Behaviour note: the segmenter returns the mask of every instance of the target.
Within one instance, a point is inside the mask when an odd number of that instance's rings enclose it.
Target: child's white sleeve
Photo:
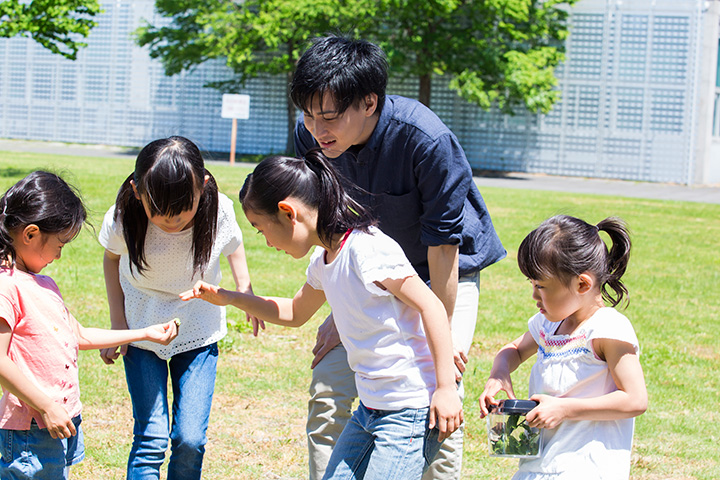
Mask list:
[[[366,237],[370,246],[361,252],[356,252],[354,268],[368,291],[373,294],[383,296],[393,294],[377,286],[376,282],[381,282],[388,279],[402,279],[417,275],[417,273],[410,263],[400,245],[388,236],[377,233]]]
[[[102,226],[99,233],[98,238],[99,243],[107,250],[117,255],[121,255],[127,253],[127,247],[122,232],[122,225],[114,220],[115,208],[114,204],[106,213],[104,217]]]
[[[236,218],[232,200],[224,194],[218,193],[218,215],[217,226],[218,230],[217,235],[222,237],[223,244],[221,252],[225,257],[235,252],[243,243],[243,235]]]

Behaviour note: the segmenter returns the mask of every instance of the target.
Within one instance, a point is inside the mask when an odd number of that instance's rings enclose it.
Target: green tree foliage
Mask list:
[[[431,95],[431,80],[434,75],[450,75],[450,86],[463,98],[486,109],[496,106],[506,113],[512,113],[520,105],[531,111],[547,113],[561,94],[556,89],[555,67],[564,59],[563,42],[567,36],[567,9],[577,0],[426,0],[419,2],[412,0],[384,0],[381,14],[383,20],[371,34],[387,53],[393,71],[419,78],[419,99],[429,106]]]
[[[208,84],[225,92],[237,91],[248,79],[262,75],[285,75],[289,83],[297,60],[312,38],[333,32],[348,33],[375,41],[387,52],[392,74],[416,77],[420,80],[419,99],[430,105],[431,81],[434,75],[450,75],[450,86],[463,98],[486,109],[495,106],[510,114],[520,105],[532,112],[548,112],[561,93],[556,90],[555,68],[564,57],[562,43],[566,36],[567,7],[577,0],[363,0],[157,0],[156,10],[170,21],[165,25],[145,25],[137,31],[138,44],[149,47],[151,57],[161,59],[168,76],[190,69],[210,59],[223,58],[235,74],[230,80]],[[292,132],[296,111],[288,96],[287,103],[288,133]],[[287,151],[292,151],[292,135],[288,135]]]
[[[28,36],[52,52],[72,60],[76,59],[79,49],[88,45],[78,40],[88,36],[92,28],[96,26],[93,17],[102,11],[97,0],[33,0],[29,2],[17,0],[1,0],[0,5],[0,37],[8,38],[20,35]]]
[[[285,75],[289,82],[298,59],[313,37],[330,32],[353,32],[360,35],[365,25],[377,15],[377,3],[362,0],[157,0],[156,5],[157,12],[173,20],[166,26],[146,24],[137,31],[137,41],[142,46],[149,46],[151,57],[161,59],[167,75],[173,75],[215,58],[223,58],[236,75],[231,80],[207,84],[226,92],[237,91],[248,79],[262,75]],[[291,133],[297,115],[288,94],[287,99],[288,132]],[[288,134],[287,152],[293,151],[292,135]]]

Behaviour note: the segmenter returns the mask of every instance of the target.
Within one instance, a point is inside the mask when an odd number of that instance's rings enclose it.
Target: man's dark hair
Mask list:
[[[350,106],[356,104],[372,93],[377,94],[377,112],[381,112],[384,105],[387,82],[387,60],[385,54],[376,44],[363,40],[355,40],[335,35],[316,39],[313,44],[299,59],[290,87],[290,96],[296,107],[308,113],[315,95],[319,95],[320,104],[322,105],[324,94],[333,95],[338,114],[345,112]]]

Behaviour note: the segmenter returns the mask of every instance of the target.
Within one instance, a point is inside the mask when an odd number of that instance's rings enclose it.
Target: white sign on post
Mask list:
[[[221,118],[231,118],[233,122],[232,124],[231,139],[230,165],[234,165],[235,157],[237,130],[237,119],[249,119],[249,114],[250,96],[242,94],[223,94],[222,99],[222,103]]]
[[[242,94],[222,94],[222,109],[221,116],[222,118],[243,119],[249,119],[250,96]]]

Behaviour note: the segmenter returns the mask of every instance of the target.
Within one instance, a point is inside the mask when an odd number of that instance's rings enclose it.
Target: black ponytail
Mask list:
[[[265,158],[246,179],[239,195],[244,210],[250,210],[264,215],[273,216],[279,211],[278,203],[289,197],[296,198],[319,212],[316,228],[321,242],[329,248],[335,236],[344,234],[348,229],[358,229],[365,232],[375,222],[368,210],[353,199],[347,192],[356,188],[343,179],[319,148],[308,150],[304,158],[273,156]]]
[[[628,292],[621,279],[627,268],[631,246],[630,236],[626,224],[619,218],[607,218],[595,226],[575,217],[559,215],[545,221],[524,239],[518,250],[518,265],[523,274],[528,278],[536,280],[551,278],[558,278],[567,283],[575,276],[585,273],[592,274],[600,286],[603,298],[613,307],[627,301]],[[605,231],[611,239],[610,251],[598,233]]]
[[[601,221],[597,225],[598,230],[606,232],[610,238],[611,242],[611,247],[607,256],[607,274],[602,284],[603,297],[610,302],[614,306],[622,302],[624,298],[627,299],[628,294],[628,290],[621,280],[628,266],[631,247],[631,241],[628,229],[626,224],[622,219],[612,217]],[[607,290],[607,286],[611,288],[615,294],[614,296]]]

